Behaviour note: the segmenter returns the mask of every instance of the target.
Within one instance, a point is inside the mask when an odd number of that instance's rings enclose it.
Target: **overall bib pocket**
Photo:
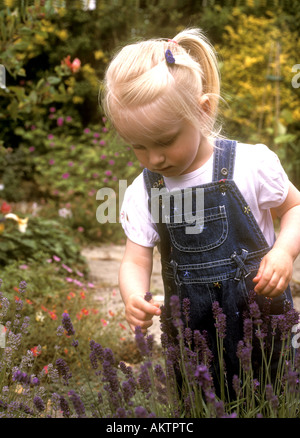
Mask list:
[[[170,217],[170,223],[166,224],[169,231],[171,240],[174,247],[181,251],[188,252],[202,252],[210,250],[222,245],[226,239],[228,234],[228,222],[225,205],[205,209],[195,214],[194,217],[203,217],[204,219],[203,227],[196,233],[189,234],[186,229],[196,226],[195,223],[187,222],[182,215],[174,215]]]

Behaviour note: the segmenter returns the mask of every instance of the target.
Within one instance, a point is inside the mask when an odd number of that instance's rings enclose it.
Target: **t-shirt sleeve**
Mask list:
[[[279,160],[278,156],[265,145],[256,145],[260,148],[257,156],[258,164],[258,203],[261,209],[267,209],[279,207],[285,200],[287,196],[289,187],[289,179]]]
[[[146,247],[154,247],[160,240],[155,224],[151,222],[151,216],[148,207],[148,195],[144,183],[143,176],[141,173],[126,190],[120,212],[120,221],[126,235],[133,242]]]

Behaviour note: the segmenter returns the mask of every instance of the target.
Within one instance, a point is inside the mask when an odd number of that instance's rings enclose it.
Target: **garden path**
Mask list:
[[[95,299],[99,301],[104,308],[104,312],[111,310],[115,312],[119,311],[123,312],[124,307],[120,295],[118,287],[118,274],[119,268],[124,252],[124,246],[120,245],[100,245],[102,246],[85,248],[82,251],[82,255],[86,258],[90,271],[90,280],[95,284]],[[163,302],[163,285],[160,273],[160,257],[158,251],[155,249],[154,254],[153,274],[152,276],[151,291],[157,301],[162,304]],[[293,280],[291,283],[294,300],[294,306],[300,313],[300,255],[294,263]],[[153,325],[148,331],[154,335],[156,342],[160,344],[160,325],[159,318],[155,316]]]

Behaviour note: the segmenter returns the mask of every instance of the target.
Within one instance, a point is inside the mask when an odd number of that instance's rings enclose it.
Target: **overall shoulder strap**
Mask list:
[[[164,179],[163,176],[157,173],[152,172],[146,168],[143,169],[143,174],[145,185],[148,195],[148,207],[150,212],[151,210],[151,188],[161,188],[165,187]]]
[[[235,159],[236,145],[236,141],[232,140],[217,139],[214,154],[214,159],[213,174],[212,181],[219,181],[223,179],[227,179],[229,180],[233,178]]]

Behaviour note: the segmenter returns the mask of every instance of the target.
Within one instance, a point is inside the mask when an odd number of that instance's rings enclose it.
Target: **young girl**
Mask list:
[[[236,349],[238,340],[242,338],[242,321],[249,291],[254,289],[262,307],[265,300],[272,298],[271,313],[282,313],[285,300],[292,301],[289,284],[292,274],[293,262],[300,251],[300,193],[289,181],[276,155],[263,144],[250,145],[220,138],[215,128],[220,90],[217,60],[213,49],[199,29],[188,29],[181,32],[173,40],[159,39],[140,42],[126,46],[116,55],[107,69],[104,85],[104,104],[106,112],[120,136],[130,143],[136,156],[145,169],[127,189],[122,208],[123,226],[128,239],[120,271],[120,290],[125,306],[126,318],[133,331],[136,326],[141,326],[144,332],[151,326],[153,315],[161,315],[158,303],[145,301],[144,297],[150,286],[153,249],[158,244],[161,253],[162,273],[165,291],[165,308],[169,310],[169,300],[172,295],[178,295],[180,299],[189,298],[191,304],[190,328],[208,331],[213,344],[215,330],[211,304],[217,300],[226,315],[227,329],[226,333],[227,371],[236,367]],[[184,205],[186,188],[203,188],[204,209],[189,212],[204,218],[203,226],[196,232],[186,232],[192,225],[178,206]],[[150,215],[154,189],[181,190],[183,204],[170,202],[170,210],[161,205],[160,220],[155,223]],[[271,211],[281,218],[281,229],[276,241],[273,226]],[[198,207],[193,197],[193,208]]]

